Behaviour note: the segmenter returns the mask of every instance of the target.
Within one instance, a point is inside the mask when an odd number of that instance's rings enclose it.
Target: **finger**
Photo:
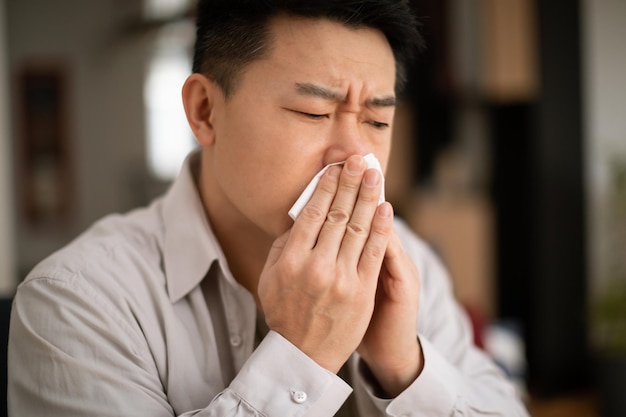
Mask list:
[[[331,166],[321,178],[311,198],[295,221],[292,229],[290,242],[288,244],[295,244],[302,245],[309,250],[315,246],[321,229],[326,219],[327,214],[337,192],[341,168],[340,166]]]
[[[375,285],[382,266],[383,259],[385,258],[386,251],[393,229],[393,209],[390,203],[384,202],[377,207],[369,234],[361,255],[358,266],[359,276],[364,277],[370,277],[373,281]]]
[[[404,259],[405,255],[404,248],[400,240],[398,235],[394,231],[391,235],[385,252],[384,257],[385,264],[387,269],[391,275],[401,275],[402,260]]]
[[[415,264],[405,251],[400,239],[395,230],[393,230],[389,240],[383,260],[385,273],[383,279],[383,285],[386,296],[397,302],[409,299],[411,305],[415,302],[419,302],[420,283],[419,276],[419,272]],[[417,300],[413,300],[413,296],[417,296]]]
[[[317,247],[322,251],[328,251],[337,254],[345,233],[347,225],[351,217],[358,196],[363,174],[366,166],[363,157],[359,155],[354,155],[347,159],[342,170],[336,194],[321,230],[320,233]]]
[[[373,169],[368,169],[363,178],[357,200],[351,217],[347,224],[345,234],[342,242],[339,256],[341,259],[356,265],[362,253],[365,243],[369,236],[373,220],[379,201],[381,190],[382,177],[378,171]]]

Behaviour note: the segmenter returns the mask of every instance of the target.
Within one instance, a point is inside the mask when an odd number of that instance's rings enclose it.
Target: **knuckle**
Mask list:
[[[324,176],[318,185],[318,189],[319,189],[324,192],[331,195],[334,195],[337,189],[337,185],[336,182],[334,182],[328,179]]]
[[[345,192],[356,193],[359,191],[360,187],[360,183],[344,182],[342,182],[340,186],[341,190]]]
[[[288,254],[283,254],[282,258],[281,256],[280,268],[283,274],[287,276],[291,276],[297,273],[300,268],[300,263],[297,256],[292,255]]]
[[[369,233],[369,229],[364,225],[357,222],[353,220],[348,223],[347,228],[347,233],[358,237],[362,237],[368,235]]]
[[[324,219],[324,213],[321,208],[316,205],[312,204],[307,204],[303,209],[301,213],[301,217],[305,220],[311,223],[316,223]]]
[[[324,262],[319,260],[313,261],[315,262],[310,262],[307,268],[308,273],[313,280],[321,280],[327,273],[327,268]]]
[[[388,237],[391,232],[393,226],[391,222],[382,220],[375,218],[372,224],[371,230],[373,234],[379,237]]]
[[[385,253],[385,247],[382,247],[378,245],[370,244],[366,245],[363,252],[364,256],[369,257],[373,259],[379,259],[383,257]]]
[[[333,287],[333,295],[336,299],[341,300],[346,300],[350,298],[353,293],[353,287],[350,283],[348,279],[340,278],[335,280],[335,284]]]
[[[347,224],[350,218],[350,214],[344,209],[339,207],[333,207],[328,213],[327,218],[327,222],[333,224],[343,225]]]
[[[367,203],[372,203],[376,202],[376,204],[379,200],[379,198],[378,193],[374,192],[361,192],[359,195],[359,199]]]
[[[329,274],[328,268],[326,264],[322,262],[313,262],[308,268],[308,277],[306,281],[306,285],[309,293],[323,293],[328,288],[332,281],[331,278],[331,274]]]

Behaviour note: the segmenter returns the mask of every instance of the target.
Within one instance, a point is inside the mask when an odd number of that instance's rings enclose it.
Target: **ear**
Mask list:
[[[203,75],[198,73],[194,73],[188,77],[182,88],[182,96],[185,113],[189,124],[196,139],[201,146],[212,145],[215,140],[215,130],[214,126],[215,106],[222,97],[221,89],[211,80]]]

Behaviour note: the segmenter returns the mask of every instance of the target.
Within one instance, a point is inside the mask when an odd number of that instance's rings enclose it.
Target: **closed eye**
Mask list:
[[[385,129],[390,127],[390,125],[391,124],[382,122],[374,121],[370,121],[366,122],[368,123],[375,128],[381,130]]]
[[[298,111],[294,111],[297,113],[305,117],[315,120],[320,120],[328,117],[328,114],[317,114],[304,112]]]

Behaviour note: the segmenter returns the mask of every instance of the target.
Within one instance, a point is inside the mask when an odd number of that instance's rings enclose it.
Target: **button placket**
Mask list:
[[[252,336],[254,331],[254,319],[256,312],[256,308],[253,297],[246,291],[234,286],[222,275],[223,282],[220,288],[224,302],[227,325],[229,332],[229,341],[234,362],[235,373],[239,371],[252,352],[254,339]]]

